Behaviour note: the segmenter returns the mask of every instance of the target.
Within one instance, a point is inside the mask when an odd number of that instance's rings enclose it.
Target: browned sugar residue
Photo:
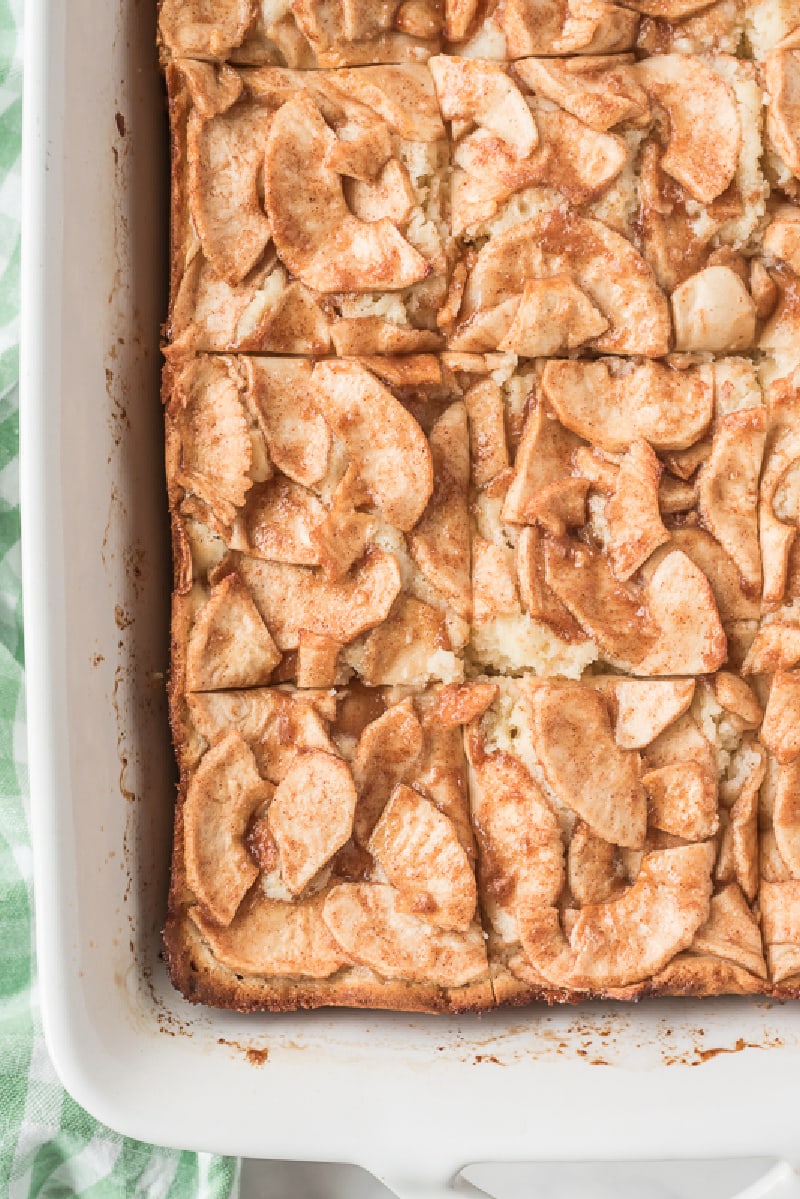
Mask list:
[[[506,1064],[493,1054],[478,1054],[474,1056],[473,1064],[480,1064],[487,1062],[498,1065],[503,1066]]]
[[[713,1058],[723,1054],[730,1054],[739,1052],[746,1048],[763,1048],[763,1046],[756,1043],[750,1043],[739,1037],[732,1047],[716,1047],[705,1050],[695,1049],[697,1060],[690,1064],[697,1065],[702,1064]]]
[[[121,137],[124,137],[126,133],[126,125],[124,116],[119,112],[115,112],[115,120],[118,132]]]
[[[221,1037],[217,1038],[217,1044],[226,1046],[235,1050],[243,1054],[249,1063],[256,1066],[262,1066],[269,1061],[269,1052],[268,1048],[257,1049],[250,1047],[246,1047],[234,1041]]]
[[[268,1049],[253,1049],[251,1048],[246,1050],[245,1055],[248,1061],[253,1065],[262,1066],[269,1060],[269,1053]]]
[[[115,607],[115,622],[119,630],[123,630],[129,627],[133,622],[133,618],[130,614],[126,612],[122,605],[118,604]]]

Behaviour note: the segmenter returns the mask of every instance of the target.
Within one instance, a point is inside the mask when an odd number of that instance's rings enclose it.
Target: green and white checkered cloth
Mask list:
[[[97,1199],[230,1199],[238,1190],[238,1163],[216,1156],[159,1149],[125,1138],[97,1123],[66,1094],[57,1080],[44,1043],[39,1012],[33,940],[32,858],[28,820],[20,560],[20,523],[18,485],[18,321],[20,241],[20,158],[22,91],[22,0],[0,0],[0,1196],[10,1199],[67,1199],[68,1195]]]

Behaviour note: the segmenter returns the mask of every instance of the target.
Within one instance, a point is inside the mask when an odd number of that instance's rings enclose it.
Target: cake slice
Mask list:
[[[350,0],[161,0],[159,14],[159,39],[162,58],[191,58],[210,61],[229,61],[244,65],[272,65],[308,68],[422,61],[439,48],[442,22],[441,5],[435,0],[390,0],[379,3],[354,3]]]
[[[304,73],[277,68],[241,69],[180,59],[168,68],[173,157],[171,302],[168,330],[171,343],[190,351],[235,349],[295,354],[397,353],[432,349],[441,343],[436,317],[445,300],[452,254],[446,224],[448,148],[430,74],[421,63]]]
[[[734,352],[754,349],[757,313],[746,262],[765,211],[767,188],[760,166],[762,95],[753,65],[728,56],[667,53],[635,61],[632,56],[524,59],[508,65],[483,60],[436,56],[428,63],[452,140],[451,229],[463,246],[448,308],[439,318],[452,351],[509,351],[529,357],[593,351],[662,357],[671,349],[695,352]]]
[[[466,410],[459,394],[449,389],[439,361],[426,355],[399,359],[310,361],[301,359],[178,355],[166,370],[167,470],[176,556],[176,592],[173,607],[173,678],[176,688],[190,692],[258,686],[283,680],[314,689],[342,684],[355,674],[369,685],[425,686],[429,681],[460,681],[471,613],[468,432]]]
[[[577,683],[525,677],[499,682],[497,699],[465,730],[473,820],[478,833],[479,877],[497,1002],[527,1002],[534,998],[563,1001],[598,996],[630,999],[642,994],[758,993],[768,985],[755,904],[758,888],[757,810],[766,757],[754,734],[762,713],[753,693],[737,677],[721,673],[702,680],[643,680],[598,675]]]
[[[460,1011],[492,1005],[484,934],[478,916],[474,839],[469,814],[461,725],[485,709],[497,691],[492,684],[466,684],[405,695],[356,687],[313,694],[277,688],[193,694],[173,724],[182,764],[166,944],[171,977],[190,1000],[246,1011],[339,1005],[427,1011]]]
[[[598,660],[636,677],[689,676],[719,671],[728,660],[738,667],[754,634],[761,609],[762,555],[758,527],[758,488],[768,420],[756,369],[747,358],[725,358],[713,364],[681,357],[660,363],[634,359],[540,360],[520,366],[509,356],[447,354],[445,360],[463,392],[469,417],[472,449],[472,556],[473,620],[469,654],[473,669],[576,678]]]

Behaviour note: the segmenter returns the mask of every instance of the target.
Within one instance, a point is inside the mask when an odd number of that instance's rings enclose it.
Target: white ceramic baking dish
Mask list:
[[[28,0],[25,112],[22,476],[25,606],[39,966],[45,1027],[50,1051],[65,1085],[90,1113],[144,1141],[251,1156],[356,1162],[403,1187],[437,1189],[465,1162],[768,1155],[800,1164],[800,1006],[747,1001],[653,1002],[634,1007],[538,1008],[460,1019],[352,1012],[245,1017],[192,1008],[171,989],[158,955],[166,892],[174,777],[164,705],[169,568],[159,400],[159,321],[166,309],[166,148],[164,102],[154,57],[154,0]]]

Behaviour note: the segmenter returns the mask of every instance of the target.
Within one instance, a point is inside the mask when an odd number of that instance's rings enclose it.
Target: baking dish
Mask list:
[[[164,703],[169,567],[158,392],[159,322],[166,308],[166,154],[162,91],[154,53],[155,6],[144,2],[30,0],[27,10],[26,52],[22,404],[22,501],[30,756],[40,977],[46,1036],[59,1075],[78,1101],[107,1124],[146,1141],[250,1156],[356,1162],[407,1190],[433,1192],[468,1161],[674,1158],[757,1154],[800,1162],[800,1136],[795,1117],[800,1063],[800,1006],[748,1001],[657,1001],[634,1007],[537,1008],[456,1019],[348,1012],[246,1017],[192,1008],[171,989],[158,953],[165,906],[174,775]]]

